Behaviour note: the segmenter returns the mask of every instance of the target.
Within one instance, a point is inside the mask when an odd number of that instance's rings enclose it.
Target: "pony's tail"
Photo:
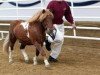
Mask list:
[[[3,52],[7,53],[8,55],[9,47],[10,39],[9,38],[9,34],[8,34],[4,41],[3,46]]]

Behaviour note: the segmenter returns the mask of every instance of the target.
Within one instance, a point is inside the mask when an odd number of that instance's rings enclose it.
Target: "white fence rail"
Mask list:
[[[100,42],[100,37],[87,37],[81,36],[77,36],[76,31],[73,31],[73,34],[74,36],[65,35],[64,37],[67,38],[78,39],[82,39],[95,40],[99,40]],[[91,30],[99,30],[100,32],[100,28],[98,27],[83,27],[77,26],[76,29],[80,29]],[[5,39],[4,36],[5,32],[7,35],[8,31],[0,31],[1,36],[0,40]],[[5,23],[0,23],[0,26],[9,26],[10,24],[9,23],[3,24]],[[72,29],[72,26],[66,26],[63,28]]]
[[[1,40],[5,39],[4,34],[8,34],[10,32],[6,31],[0,31],[1,38],[0,39]]]

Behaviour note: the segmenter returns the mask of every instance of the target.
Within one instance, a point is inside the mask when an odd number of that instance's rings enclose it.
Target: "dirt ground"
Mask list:
[[[2,49],[3,41],[0,41],[0,75],[100,75],[100,41],[92,41],[92,42],[88,40],[81,40],[65,39],[60,56],[58,58],[59,61],[55,63],[51,63],[50,61],[51,68],[52,69],[48,70],[44,67],[43,59],[40,54],[38,61],[38,65],[34,66],[32,60],[32,59],[34,55],[34,47],[30,46],[27,46],[26,49],[27,54],[28,52],[29,60],[30,58],[29,64],[27,64],[25,63],[22,55],[19,49],[19,45],[20,44],[16,43],[15,48],[13,54],[13,58],[14,62],[12,64],[8,63],[8,56],[4,54]],[[85,35],[95,36],[93,35],[96,34],[98,35],[95,35],[96,36],[100,37],[100,33],[98,34],[97,33],[98,31],[93,33],[92,35],[91,32],[92,31],[87,31],[87,34]],[[47,58],[49,55],[51,53],[45,50],[47,54]],[[86,32],[83,33],[83,30],[82,33],[78,33],[81,35],[85,34]],[[1,30],[6,30],[6,27],[5,29],[0,27]],[[91,23],[94,25],[98,25],[96,24],[100,25],[100,23],[95,24]],[[78,23],[77,24],[78,26]]]
[[[29,56],[30,60],[29,64],[27,64],[25,63],[20,51],[18,47],[19,47],[18,43],[16,44],[15,49],[13,53],[13,57],[14,61],[12,64],[8,63],[8,57],[3,53],[2,48],[2,40],[0,43],[0,75],[100,75],[100,49],[84,47],[70,46],[68,46],[65,42],[62,48],[62,51],[58,59],[60,61],[55,63],[50,63],[51,65],[51,69],[49,70],[47,70],[44,66],[43,60],[41,56],[39,56],[38,63],[38,65],[34,66],[32,60],[33,55],[34,57],[34,49],[32,49],[33,47],[28,46],[27,45],[26,50]],[[47,55],[49,55],[49,52],[45,51],[47,52]]]

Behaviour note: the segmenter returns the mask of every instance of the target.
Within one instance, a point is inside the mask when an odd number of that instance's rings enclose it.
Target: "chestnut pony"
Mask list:
[[[36,54],[34,58],[33,56],[33,61],[35,66],[37,63],[37,57],[39,54],[39,53],[43,56],[45,65],[45,67],[49,67],[49,63],[46,57],[46,54],[44,50],[43,49],[43,44],[46,38],[46,31],[49,32],[51,32],[53,29],[53,25],[52,21],[54,16],[53,15],[48,9],[44,9],[38,12],[31,18],[28,21],[24,22],[20,21],[22,20],[16,20],[11,22],[10,25],[9,29],[9,33],[4,41],[3,48],[3,50],[7,52],[9,56],[9,62],[10,62],[14,61],[12,59],[12,53],[14,45],[17,39],[18,39],[20,43],[21,43],[20,48],[25,60],[26,63],[27,61],[28,63],[29,59],[25,51],[25,46],[28,45],[34,45],[36,49]]]

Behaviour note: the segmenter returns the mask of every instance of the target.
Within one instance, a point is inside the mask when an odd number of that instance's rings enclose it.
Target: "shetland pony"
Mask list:
[[[39,53],[43,56],[45,65],[45,67],[49,67],[49,63],[46,57],[46,54],[44,50],[43,49],[43,44],[46,38],[46,30],[48,33],[51,32],[53,29],[53,25],[52,21],[53,19],[53,15],[47,8],[46,10],[44,9],[38,12],[31,18],[25,22],[23,22],[20,20],[16,20],[11,22],[10,25],[9,29],[9,33],[6,38],[3,45],[3,50],[7,52],[9,57],[9,62],[12,62],[13,61],[12,57],[12,53],[14,45],[17,39],[18,39],[21,44],[20,47],[20,49],[24,57],[26,63],[27,61],[28,63],[29,59],[25,51],[25,46],[28,45],[34,45],[36,49],[36,54],[34,58],[33,56],[33,61],[34,63],[32,64],[36,65],[37,63],[37,57],[39,54]]]

